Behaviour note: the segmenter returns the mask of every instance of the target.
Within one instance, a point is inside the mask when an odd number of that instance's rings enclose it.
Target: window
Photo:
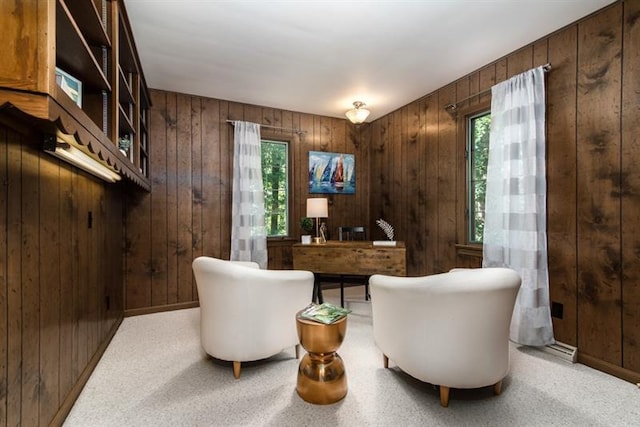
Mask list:
[[[289,170],[288,147],[288,142],[269,140],[261,140],[262,162],[262,171],[264,192],[265,214],[266,228],[268,237],[281,237],[289,235],[289,228],[288,221],[289,217],[288,212],[289,205],[288,200],[289,180],[288,176]]]
[[[468,218],[468,242],[472,244],[478,244],[483,242],[486,185],[487,171],[487,164],[489,148],[489,141],[491,118],[490,111],[486,111],[475,115],[467,116],[467,141],[466,154],[467,152],[468,208],[467,212]]]

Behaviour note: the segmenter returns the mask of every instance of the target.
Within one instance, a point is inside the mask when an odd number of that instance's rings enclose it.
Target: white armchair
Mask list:
[[[192,265],[196,281],[200,304],[201,345],[206,353],[218,359],[233,362],[233,371],[235,378],[240,378],[241,362],[260,360],[274,355],[289,347],[295,346],[296,358],[299,358],[299,342],[297,334],[295,314],[310,303],[312,298],[314,278],[313,273],[306,271],[274,270],[260,270],[257,263],[227,261],[203,256],[195,259]]]
[[[457,269],[446,273],[414,278],[373,275],[370,280],[374,341],[383,354],[384,367],[388,368],[389,359],[396,363],[400,369],[419,380],[440,386],[441,406],[448,406],[450,388],[477,388],[493,385],[495,394],[500,394],[503,378],[507,375],[509,367],[509,328],[515,301],[522,280],[515,271],[504,268],[484,268],[480,269]]]

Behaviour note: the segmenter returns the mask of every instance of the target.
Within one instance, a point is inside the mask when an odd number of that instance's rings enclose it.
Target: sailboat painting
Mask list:
[[[356,181],[355,166],[355,156],[351,154],[334,153],[314,151],[309,151],[309,168],[308,173],[309,189],[309,193],[314,194],[355,194]]]

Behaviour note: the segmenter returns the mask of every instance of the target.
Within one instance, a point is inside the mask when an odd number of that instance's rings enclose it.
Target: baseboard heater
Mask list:
[[[577,359],[577,348],[570,345],[566,344],[556,341],[556,344],[549,345],[542,347],[543,351],[554,355],[572,363],[576,363]]]

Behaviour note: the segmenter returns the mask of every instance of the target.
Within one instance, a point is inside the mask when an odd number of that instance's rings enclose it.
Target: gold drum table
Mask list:
[[[304,355],[299,365],[297,380],[297,391],[301,398],[308,402],[321,405],[334,403],[344,398],[347,393],[347,380],[343,360],[336,352],[342,343],[346,333],[346,316],[332,324],[324,324],[301,318],[298,313],[296,317],[297,332],[301,344],[308,353]]]

